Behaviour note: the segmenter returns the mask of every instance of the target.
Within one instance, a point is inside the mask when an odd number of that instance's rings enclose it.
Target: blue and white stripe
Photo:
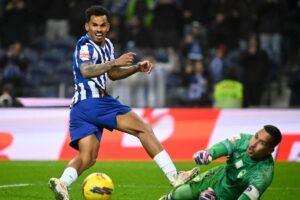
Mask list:
[[[82,100],[90,98],[97,98],[101,97],[101,91],[106,90],[106,84],[108,77],[107,73],[104,74],[97,77],[91,78],[84,78],[81,73],[79,68],[82,63],[86,62],[90,62],[94,64],[99,64],[107,62],[114,59],[114,50],[113,45],[109,39],[106,39],[105,47],[100,47],[91,40],[88,35],[85,35],[77,42],[75,51],[73,55],[73,71],[75,79],[75,93],[73,97],[72,104],[73,105]]]

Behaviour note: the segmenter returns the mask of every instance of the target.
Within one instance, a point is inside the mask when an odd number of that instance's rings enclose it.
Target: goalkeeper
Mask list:
[[[214,145],[208,149],[196,152],[193,157],[197,165],[205,165],[213,160],[223,156],[227,156],[226,165],[215,167],[199,175],[187,183],[176,187],[168,194],[160,198],[160,200],[237,200],[255,200],[260,198],[263,193],[268,187],[272,181],[274,170],[274,162],[271,154],[276,146],[280,143],[282,135],[279,129],[272,125],[266,125],[254,135],[242,134],[229,138]]]

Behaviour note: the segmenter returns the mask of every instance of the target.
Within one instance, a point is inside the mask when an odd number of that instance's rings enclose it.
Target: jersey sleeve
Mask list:
[[[249,179],[249,184],[251,185],[258,190],[259,194],[259,198],[263,193],[267,188],[268,188],[272,181],[273,175],[273,169],[270,168],[270,166],[259,166],[259,171],[252,175],[250,181]]]
[[[236,148],[239,139],[240,141],[241,137],[240,135],[236,135],[226,139],[214,145],[208,149],[208,151],[211,155],[213,159],[216,159],[222,156],[226,156],[232,153]]]
[[[92,45],[88,43],[86,43],[80,46],[78,46],[77,51],[76,60],[78,68],[82,63],[87,62],[93,62],[93,54],[94,50]]]

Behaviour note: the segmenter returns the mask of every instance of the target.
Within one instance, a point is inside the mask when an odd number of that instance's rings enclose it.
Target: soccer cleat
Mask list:
[[[55,178],[51,178],[48,183],[51,190],[54,192],[56,200],[70,200],[70,198],[68,192],[67,186],[62,182],[59,179]]]
[[[199,174],[200,170],[198,167],[197,167],[193,168],[194,169],[188,171],[184,171],[178,172],[177,176],[174,182],[172,183],[171,183],[173,187],[176,187],[180,185],[184,184],[188,182],[194,178]]]

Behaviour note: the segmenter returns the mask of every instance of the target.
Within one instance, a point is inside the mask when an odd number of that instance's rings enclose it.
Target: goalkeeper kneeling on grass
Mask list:
[[[274,170],[274,162],[271,154],[276,146],[280,143],[282,137],[279,129],[272,125],[266,125],[254,135],[242,134],[229,138],[214,145],[208,149],[196,152],[193,157],[197,165],[205,165],[213,160],[223,156],[227,156],[226,165],[218,166],[200,174],[196,177],[187,183],[176,187],[168,194],[160,198],[160,200],[255,200],[260,198],[263,193],[268,187],[272,181]]]

